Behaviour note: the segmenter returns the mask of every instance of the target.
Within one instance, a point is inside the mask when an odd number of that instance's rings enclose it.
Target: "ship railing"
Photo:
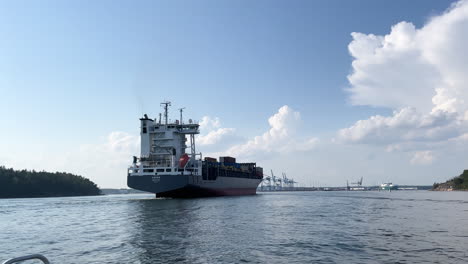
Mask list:
[[[30,255],[19,257],[9,259],[3,262],[2,264],[9,264],[21,262],[28,260],[40,260],[45,264],[50,264],[49,260],[44,256],[40,254],[33,254],[31,255]]]
[[[198,134],[200,133],[199,128],[199,124],[197,123],[193,124],[185,124],[181,125],[178,127],[178,131],[181,133],[188,134]]]
[[[197,166],[193,167],[180,168],[178,167],[151,167],[145,166],[144,168],[142,167],[129,167],[127,170],[128,174],[132,176],[139,176],[152,175],[163,173],[171,175],[188,175],[186,174],[194,175],[198,175],[200,174],[199,169],[200,171],[200,167]]]

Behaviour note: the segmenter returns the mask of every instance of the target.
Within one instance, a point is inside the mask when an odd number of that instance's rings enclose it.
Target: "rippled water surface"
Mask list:
[[[290,263],[468,263],[468,192],[395,191],[390,192],[305,192],[261,193],[255,196],[190,199],[154,199],[152,195],[124,195],[89,197],[24,199],[0,199],[0,262],[10,257],[34,253],[44,254],[54,263]]]

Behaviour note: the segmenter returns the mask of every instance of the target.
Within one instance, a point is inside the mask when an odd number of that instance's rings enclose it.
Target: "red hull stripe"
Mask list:
[[[256,188],[232,188],[214,189],[202,188],[188,187],[179,189],[173,190],[166,192],[156,193],[156,197],[163,197],[184,198],[199,197],[222,196],[226,196],[249,195],[256,195]]]

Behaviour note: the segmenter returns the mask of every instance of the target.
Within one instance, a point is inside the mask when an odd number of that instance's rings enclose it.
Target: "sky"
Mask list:
[[[243,161],[254,161],[269,174],[272,169],[277,176],[284,172],[304,186],[341,186],[362,177],[366,186],[390,181],[399,184],[430,184],[450,179],[468,168],[468,76],[468,2],[443,0],[275,1],[245,1],[6,1],[0,0],[0,165],[12,168],[70,172],[88,177],[103,188],[126,188],[126,169],[139,150],[139,118],[145,113],[154,118],[161,112],[160,101],[171,100],[170,118],[178,119],[177,109],[185,106],[185,117],[199,121],[201,125],[197,148],[206,156],[232,155]]]

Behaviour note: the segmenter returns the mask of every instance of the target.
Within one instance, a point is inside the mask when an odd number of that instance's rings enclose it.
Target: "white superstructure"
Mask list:
[[[163,102],[164,112],[164,120],[161,120],[161,114],[159,120],[149,118],[146,114],[140,119],[141,123],[140,131],[141,141],[141,151],[140,158],[134,157],[133,165],[129,167],[129,175],[135,176],[142,175],[157,175],[157,173],[172,174],[182,174],[185,170],[189,171],[193,174],[201,175],[201,153],[196,153],[195,142],[195,135],[199,133],[199,124],[189,119],[187,124],[182,122],[182,109],[180,109],[180,120],[175,120],[175,122],[170,122],[168,118],[168,107],[172,104],[169,102]],[[188,139],[190,146],[190,152],[186,153]]]

